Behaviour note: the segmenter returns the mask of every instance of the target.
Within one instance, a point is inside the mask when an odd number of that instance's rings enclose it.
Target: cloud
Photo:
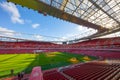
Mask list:
[[[1,36],[13,37],[15,35],[15,31],[11,30],[6,28],[0,27],[0,36]]]
[[[66,34],[60,38],[55,38],[51,40],[56,41],[67,41],[75,38],[73,36],[77,35],[78,34],[74,34],[70,33],[71,34]]]
[[[117,32],[110,34],[103,36],[102,36],[98,38],[103,38],[116,37],[120,37],[120,31],[118,32]]]
[[[80,26],[75,27],[76,32],[79,32],[77,33],[72,33],[66,34],[62,37],[59,39],[54,39],[57,41],[65,41],[70,40],[79,39],[85,37],[86,37],[93,34],[97,32],[97,30],[90,28],[85,27],[78,25]]]
[[[36,40],[44,40],[43,36],[38,35],[34,35],[33,38]]]
[[[91,28],[84,27],[80,26],[79,26],[75,27],[75,29],[76,33],[71,33],[73,32],[65,34],[60,37],[56,38],[58,37],[51,38],[47,37],[46,39],[44,36],[44,39],[43,38],[43,36],[35,36],[35,37],[40,40],[47,40],[45,39],[49,40],[48,39],[51,41],[66,41],[78,39],[85,37],[86,37],[93,34],[97,32],[98,31]]]
[[[80,32],[77,36],[80,37],[84,37],[85,35],[85,37],[93,34],[97,32],[98,31],[94,29],[81,26],[77,26],[76,29],[76,30]]]
[[[86,31],[93,30],[95,29],[89,28],[82,26],[81,27],[80,25],[76,27],[76,30],[84,32]]]
[[[19,12],[17,8],[13,3],[9,2],[10,3],[6,2],[2,2],[4,3],[0,3],[0,6],[6,11],[10,14],[12,22],[15,23],[17,23],[24,24],[24,20],[19,17],[21,17]]]
[[[35,24],[33,24],[32,27],[33,28],[35,29],[39,27],[41,25],[37,23]]]

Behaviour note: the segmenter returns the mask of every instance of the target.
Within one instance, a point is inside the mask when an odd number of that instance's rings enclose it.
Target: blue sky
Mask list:
[[[45,16],[42,14],[38,13],[38,12],[31,9],[26,8],[19,5],[15,5],[12,3],[7,3],[6,0],[2,0],[1,2],[0,0],[0,29],[1,35],[6,36],[22,38],[30,39],[47,40],[45,39],[52,40],[58,40],[59,38],[51,38],[54,37],[59,37],[61,38],[59,39],[65,39],[63,40],[70,39],[77,37],[82,37],[84,33],[84,35],[90,34],[91,30],[94,32],[95,32],[94,30],[86,28],[86,27],[83,28],[82,26],[75,24],[62,20],[59,19],[48,15],[46,16]],[[29,34],[35,34],[33,35],[27,35]],[[50,37],[44,37],[46,36],[52,36]],[[14,32],[17,32],[16,35]],[[19,32],[20,34],[17,34]],[[24,34],[21,33],[26,33]],[[76,37],[73,37],[74,36]]]

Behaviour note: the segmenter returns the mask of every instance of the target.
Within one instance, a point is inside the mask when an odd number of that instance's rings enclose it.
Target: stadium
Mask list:
[[[120,80],[120,0],[4,0],[0,2],[0,13],[1,13],[0,17],[0,80]],[[7,27],[1,27],[2,26],[9,26]]]

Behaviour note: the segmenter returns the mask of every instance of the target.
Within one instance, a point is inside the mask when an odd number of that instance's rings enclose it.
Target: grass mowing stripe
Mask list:
[[[37,54],[8,54],[8,55],[6,54],[0,55],[0,72],[1,70],[0,75],[4,76],[2,77],[6,76],[9,76],[11,68],[12,69],[14,69],[15,73],[16,76],[17,72],[26,71],[26,73],[32,72],[31,71],[34,66],[40,66],[42,67],[42,71],[43,70],[59,67],[62,66],[66,66],[72,64],[74,64],[69,60],[72,58],[76,58],[79,62],[83,62],[87,61],[83,59],[84,56],[83,55],[75,54],[66,53],[58,52],[53,52],[49,53],[42,53],[35,55]],[[92,57],[94,58],[90,57],[92,61],[93,60],[97,58]],[[5,72],[2,72],[3,71]]]

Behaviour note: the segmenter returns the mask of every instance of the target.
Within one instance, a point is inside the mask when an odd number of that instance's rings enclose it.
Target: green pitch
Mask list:
[[[58,52],[52,52],[50,53],[31,54],[4,54],[0,55],[0,77],[12,76],[10,74],[10,70],[13,69],[14,71],[14,75],[15,75],[19,72],[24,71],[26,73],[30,73],[33,67],[37,66],[41,66],[43,71],[44,70],[45,70],[58,67],[64,66],[72,64],[77,64],[75,63],[90,61],[95,59],[97,58],[93,57],[87,56],[87,60],[86,57],[86,56],[75,54],[66,53]]]

